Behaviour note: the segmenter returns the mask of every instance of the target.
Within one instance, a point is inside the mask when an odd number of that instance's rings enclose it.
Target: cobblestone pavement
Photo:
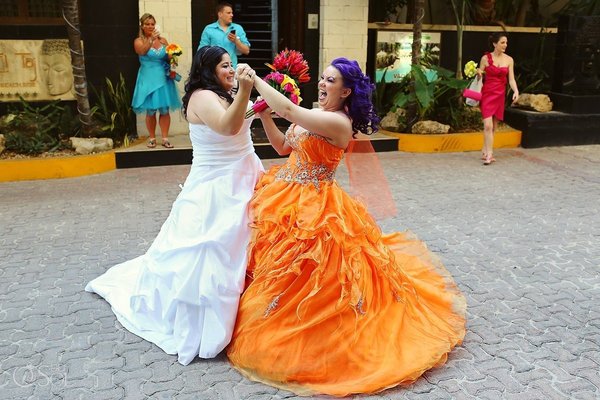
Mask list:
[[[398,217],[381,222],[384,231],[411,229],[441,258],[468,299],[468,331],[463,345],[452,352],[446,365],[430,371],[409,387],[391,389],[374,396],[355,396],[364,399],[599,399],[600,393],[600,146],[499,150],[496,164],[483,168],[475,153],[425,154],[379,153],[399,210]],[[48,398],[83,399],[149,398],[204,399],[272,399],[297,398],[293,394],[244,379],[230,367],[223,354],[213,360],[197,360],[185,367],[155,346],[127,332],[117,323],[106,302],[96,295],[83,292],[84,284],[114,264],[144,253],[156,235],[188,171],[188,165],[112,171],[101,175],[59,180],[1,183],[0,193],[0,399]],[[342,169],[337,177],[344,186],[347,178]]]

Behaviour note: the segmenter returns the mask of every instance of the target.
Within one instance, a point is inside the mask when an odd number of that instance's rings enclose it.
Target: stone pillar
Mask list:
[[[191,65],[193,51],[190,0],[139,0],[139,10],[140,16],[145,13],[150,13],[156,18],[156,22],[160,27],[162,33],[169,43],[177,43],[183,50],[183,54],[179,58],[179,65],[177,69],[178,73],[182,76],[182,80],[176,83],[181,98],[184,92],[184,83],[187,79]],[[180,112],[171,113],[171,120],[170,135],[183,134],[188,134],[188,124]],[[147,135],[144,115],[137,115],[137,128],[140,136]],[[157,125],[156,137],[160,139],[160,131]]]
[[[357,60],[364,72],[366,68],[368,24],[368,0],[321,0],[320,13],[320,69],[316,73],[320,74],[330,61],[341,56],[351,59]]]

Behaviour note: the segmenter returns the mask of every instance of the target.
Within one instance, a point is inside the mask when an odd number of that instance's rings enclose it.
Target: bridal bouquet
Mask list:
[[[169,57],[169,69],[167,75],[173,80],[180,81],[182,76],[175,71],[178,64],[178,57],[182,54],[182,50],[180,46],[174,43],[170,43],[166,48],[166,52]]]
[[[265,63],[273,72],[269,73],[263,80],[265,81],[296,104],[301,103],[300,91],[297,84],[310,81],[309,69],[308,64],[299,51],[285,49],[278,54],[274,59],[273,64]],[[266,109],[269,105],[263,100],[258,100],[246,114],[245,117],[248,118]]]

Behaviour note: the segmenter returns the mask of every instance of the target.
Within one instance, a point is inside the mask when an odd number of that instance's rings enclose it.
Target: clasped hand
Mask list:
[[[249,90],[251,90],[254,84],[254,78],[256,74],[254,70],[247,64],[242,63],[238,65],[236,71],[237,79],[239,83],[240,87]]]

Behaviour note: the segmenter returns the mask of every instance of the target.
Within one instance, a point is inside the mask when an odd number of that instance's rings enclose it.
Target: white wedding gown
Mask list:
[[[88,283],[85,290],[99,294],[107,300],[120,323],[131,332],[157,345],[168,354],[178,354],[178,361],[185,366],[196,357],[212,358],[222,351],[230,341],[235,322],[239,299],[244,287],[247,258],[246,250],[250,236],[248,204],[263,167],[254,150],[250,135],[251,119],[247,119],[238,135],[224,137],[204,125],[190,124],[190,136],[193,147],[193,162],[186,181],[157,237],[144,255],[112,267],[102,275]]]

